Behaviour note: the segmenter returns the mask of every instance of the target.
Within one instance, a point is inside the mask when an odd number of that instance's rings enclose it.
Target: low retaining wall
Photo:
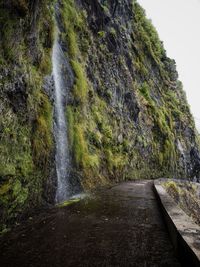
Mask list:
[[[200,267],[200,227],[192,221],[192,220],[175,202],[161,185],[159,180],[154,180],[154,186],[155,192],[158,198],[167,227],[176,253],[181,262],[183,266],[192,267]]]

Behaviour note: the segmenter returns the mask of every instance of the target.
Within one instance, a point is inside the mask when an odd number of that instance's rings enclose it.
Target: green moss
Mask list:
[[[79,40],[76,35],[81,35],[85,30],[84,16],[84,12],[81,12],[75,4],[74,0],[63,0],[62,2],[63,6],[61,10],[61,13],[64,27],[68,30],[66,32],[67,34],[63,36],[66,40],[68,44],[69,52],[70,57],[74,60],[78,58],[76,57],[80,54],[79,50],[79,46],[81,46],[81,44],[79,44]]]
[[[12,177],[0,187],[1,196],[0,203],[1,207],[7,207],[2,210],[2,216],[1,221],[5,221],[9,218],[14,218],[18,212],[23,210],[25,204],[28,198],[28,188],[24,187],[19,179]]]
[[[161,109],[157,108],[154,119],[157,126],[156,130],[155,128],[156,134],[155,139],[158,144],[162,141],[162,147],[159,148],[158,153],[158,157],[160,165],[165,168],[169,170],[173,170],[176,166],[176,159],[175,142],[175,138],[172,130],[171,129],[170,121],[168,122],[166,121],[166,117],[164,112],[163,109]],[[159,130],[160,134],[158,132],[158,128]]]
[[[80,198],[74,198],[76,199],[71,199],[63,202],[57,205],[57,207],[61,208],[72,205],[72,204],[77,203],[82,199]]]
[[[89,131],[88,134],[88,139],[90,143],[100,149],[101,147],[102,149],[102,140],[103,142],[102,138],[102,134],[97,130],[92,130],[94,131]]]
[[[63,23],[66,28],[69,28],[73,26],[76,26],[76,30],[78,31],[82,28],[83,22],[83,13],[81,13],[81,12],[75,4],[75,1],[73,0],[63,0],[62,3],[63,6],[61,10],[62,14]]]
[[[18,206],[19,205],[24,204],[28,196],[28,190],[27,188],[23,188],[23,187],[20,181],[18,180],[17,179],[13,187],[13,198],[15,199],[15,203],[16,201]]]
[[[122,172],[124,167],[127,163],[127,159],[126,156],[120,153],[116,154],[112,154],[114,153],[109,149],[106,149],[105,152],[105,154],[108,166],[109,171],[110,171],[113,175],[116,171],[121,173]]]
[[[101,127],[101,132],[103,133],[104,137],[109,138],[107,139],[112,139],[113,135],[112,129],[110,125],[102,124]]]
[[[94,119],[96,123],[99,127],[100,128],[101,128],[103,121],[104,118],[102,113],[103,112],[99,111],[100,106],[98,106],[94,105],[93,108],[92,112]]]
[[[73,91],[75,99],[81,103],[83,103],[85,102],[87,97],[88,87],[87,81],[83,68],[80,63],[76,62],[77,61],[72,61],[72,66],[76,76],[74,88],[74,91]]]
[[[104,31],[99,31],[98,34],[100,38],[104,38],[106,34],[106,32]]]
[[[87,160],[87,152],[88,154],[87,144],[85,140],[84,133],[82,125],[75,125],[74,128],[74,149],[75,159],[77,166],[82,167],[84,167]]]
[[[98,155],[92,154],[89,153],[88,148],[87,139],[86,141],[85,134],[83,129],[83,125],[75,125],[74,128],[74,143],[73,145],[75,160],[77,167],[85,169],[87,171],[88,168],[98,168],[99,164],[99,159]]]
[[[135,15],[135,25],[138,36],[138,40],[140,40],[143,45],[147,48],[149,53],[151,54],[155,61],[159,63],[160,65],[160,60],[165,53],[165,51],[162,43],[159,38],[158,34],[156,30],[152,24],[151,20],[147,19],[146,16],[144,9],[135,1],[133,1],[133,11]]]
[[[40,67],[39,65],[40,70],[43,74],[44,75],[50,74],[52,69],[51,54],[51,49],[45,49],[42,54],[40,65]]]
[[[0,187],[0,194],[1,196],[7,194],[11,188],[11,184],[8,182],[4,184]]]
[[[1,151],[0,162],[0,175],[3,176],[12,175],[10,176],[17,175],[22,175],[23,177],[27,176],[32,172],[33,168],[33,164],[31,152],[30,134],[30,130],[28,129],[26,125],[21,124],[14,114],[13,116],[5,118],[1,121],[4,129],[2,136],[0,147]],[[11,121],[15,118],[15,122]]]
[[[47,137],[51,135],[51,130],[46,128],[48,123],[48,116],[52,115],[47,113],[47,108],[40,109],[40,113],[41,118],[40,125],[37,125],[37,129],[35,133],[34,140],[32,138],[32,130],[26,120],[25,121],[8,109],[9,115],[0,119],[0,124],[3,125],[4,129],[3,135],[1,135],[1,142],[0,147],[1,151],[0,160],[0,176],[4,178],[5,182],[1,182],[0,190],[1,194],[1,207],[3,207],[3,215],[2,219],[5,223],[9,219],[13,218],[26,207],[31,200],[32,206],[36,205],[38,199],[40,194],[43,179],[46,178],[44,161],[43,157],[45,152],[46,160],[50,157],[44,145],[46,137],[50,144],[52,142]],[[38,154],[33,156],[33,146],[33,145],[40,143],[40,147],[37,147]],[[41,147],[45,149],[42,155],[37,155],[43,151],[41,151]],[[41,130],[41,126],[46,129],[41,131]],[[44,171],[40,173],[40,167]]]
[[[115,28],[111,27],[109,30],[110,34],[115,37],[117,36],[117,34]]]
[[[177,182],[172,181],[168,181],[164,183],[164,186],[168,189],[166,190],[170,190],[171,192],[171,190],[175,193],[180,193],[180,190],[177,184],[175,183]]]
[[[36,120],[32,146],[33,146],[34,157],[37,164],[41,164],[45,166],[52,148],[53,143],[52,138],[52,107],[47,96],[43,93],[41,91],[38,95],[38,111]]]
[[[70,27],[68,34],[67,39],[68,37],[69,47],[69,53],[71,57],[71,58],[75,58],[78,53],[78,47],[76,37],[74,30],[75,29],[71,29]]]
[[[13,37],[14,32],[19,32],[17,33],[21,35],[21,34],[17,28],[17,18],[14,16],[11,17],[8,10],[2,10],[4,9],[0,10],[0,20],[2,27],[2,33],[3,37],[2,40],[2,45],[3,55],[6,60],[10,60],[11,61],[18,57],[19,53],[19,52],[21,52],[20,48],[16,54],[16,47],[20,46],[18,42],[15,43]],[[23,43],[24,39],[22,42]]]
[[[150,93],[150,89],[148,84],[145,82],[144,82],[139,89],[140,93],[143,95],[146,100],[151,101]]]
[[[148,109],[148,115],[153,119],[154,125],[154,142],[153,147],[154,155],[157,155],[157,161],[162,169],[174,170],[176,162],[175,139],[173,131],[174,127],[172,116],[172,114],[168,108],[168,111],[164,104],[159,106],[153,99],[150,95],[151,89],[150,84],[152,87],[151,81],[147,82],[149,83],[145,82],[139,87],[139,91],[141,95],[145,98]]]
[[[144,63],[141,55],[140,54],[138,58],[137,56],[134,62],[134,66],[136,67],[136,70],[144,76],[148,76],[149,73],[147,68],[146,67]]]

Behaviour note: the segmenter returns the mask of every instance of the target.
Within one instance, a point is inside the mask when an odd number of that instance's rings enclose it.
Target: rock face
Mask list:
[[[167,57],[164,47],[151,23],[145,16],[144,10],[133,0],[59,0],[58,20],[60,28],[60,45],[74,73],[75,80],[66,104],[66,117],[72,162],[71,179],[72,186],[80,183],[83,188],[88,189],[104,184],[128,179],[168,177],[198,177],[200,169],[199,147],[194,123],[176,69],[175,62]],[[53,121],[54,87],[51,76],[51,57],[54,35],[54,8],[51,0],[36,1],[21,0],[9,1],[0,1],[0,53],[0,113],[0,200],[2,225],[13,219],[20,213],[46,202],[53,202],[55,197],[56,181],[54,158],[55,158],[55,148],[52,131]]]
[[[1,26],[0,33],[0,140],[0,219],[1,230],[4,230],[7,221],[14,221],[16,216],[23,211],[28,211],[38,205],[45,202],[50,202],[54,200],[55,184],[56,179],[54,173],[54,142],[52,132],[52,105],[43,87],[45,87],[44,78],[46,75],[51,74],[51,51],[53,40],[52,28],[53,22],[52,12],[50,11],[48,1],[32,1],[20,0],[18,1],[0,1],[0,22]],[[46,78],[45,81],[50,80]]]

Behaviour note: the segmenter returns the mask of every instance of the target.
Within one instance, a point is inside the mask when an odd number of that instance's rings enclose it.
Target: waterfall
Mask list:
[[[70,173],[70,160],[68,139],[67,132],[67,123],[65,114],[67,102],[67,98],[69,94],[69,91],[73,83],[73,74],[70,67],[65,55],[59,42],[59,30],[57,26],[57,31],[56,36],[53,47],[52,59],[53,71],[53,78],[55,87],[54,100],[54,134],[56,146],[56,156],[55,158],[56,162],[57,184],[56,198],[56,202],[60,202],[68,199],[71,195],[70,183],[69,179]]]

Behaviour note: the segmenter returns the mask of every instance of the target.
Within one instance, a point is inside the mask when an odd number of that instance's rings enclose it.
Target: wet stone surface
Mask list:
[[[176,267],[180,266],[175,256],[158,207],[153,191],[151,181],[133,182],[123,183],[114,187],[100,191],[90,198],[86,198],[78,203],[61,208],[55,208],[44,213],[36,217],[25,225],[4,236],[0,241],[0,266],[15,267],[19,266],[24,267],[69,266],[73,267],[84,266],[121,266],[162,267],[166,266]]]

